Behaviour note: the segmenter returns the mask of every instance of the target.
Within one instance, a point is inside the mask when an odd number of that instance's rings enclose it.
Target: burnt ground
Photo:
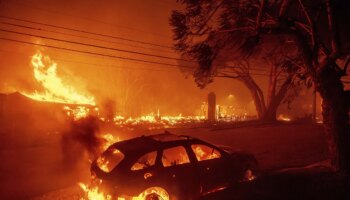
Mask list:
[[[201,138],[215,144],[227,145],[236,149],[253,153],[258,159],[264,175],[255,182],[248,184],[236,185],[215,193],[208,195],[202,199],[349,199],[350,180],[347,176],[330,172],[327,166],[327,153],[326,142],[324,138],[322,126],[317,124],[303,124],[287,123],[285,124],[265,124],[244,126],[240,127],[220,126],[201,128],[187,128],[169,129],[169,131],[179,134],[186,134]],[[62,162],[60,143],[58,134],[54,134],[41,139],[30,145],[10,146],[2,146],[0,153],[1,162],[0,169],[0,193],[3,199],[79,199],[81,192],[77,185],[78,181],[87,181],[89,176],[89,164],[86,156],[80,155],[77,164],[72,166]],[[139,135],[140,132],[131,131],[127,133],[123,132],[112,132],[124,139]]]
[[[343,175],[334,173],[324,168],[315,167],[308,169],[302,169],[294,170],[262,177],[254,182],[232,186],[224,190],[210,194],[202,198],[201,200],[233,200],[231,199],[240,200],[299,200],[303,199],[308,200],[346,200],[350,199],[350,177]]]

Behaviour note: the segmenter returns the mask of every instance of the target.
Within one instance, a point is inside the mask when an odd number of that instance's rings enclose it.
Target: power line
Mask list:
[[[133,61],[146,63],[151,64],[156,64],[171,67],[190,68],[192,68],[191,67],[172,64],[160,62],[151,61],[139,59],[131,58],[124,57],[111,55],[93,52],[89,51],[85,51],[74,49],[67,48],[63,47],[54,46],[52,45],[38,44],[31,42],[24,41],[13,39],[8,38],[4,38],[0,37],[0,40],[2,40],[14,42],[19,43],[32,45],[37,46],[45,47],[62,50],[81,53],[92,55],[94,55],[106,57],[117,59]]]
[[[3,24],[18,27],[32,30],[39,31],[43,31],[51,33],[59,34],[63,35],[76,37],[88,39],[98,41],[110,43],[127,46],[139,48],[150,50],[159,51],[159,49],[157,49],[141,46],[129,44],[115,42],[115,41],[99,39],[99,38],[90,37],[82,35],[78,35],[51,30],[45,29],[40,27],[40,28],[23,25],[6,22],[0,21],[1,24]],[[171,51],[163,49],[162,52],[175,53],[175,51]]]
[[[37,22],[29,20],[12,17],[11,17],[0,15],[0,18],[10,19],[13,20],[20,21],[28,23],[36,24],[45,26],[57,28],[66,30],[78,32],[93,35],[98,36],[111,38],[131,42],[149,45],[165,48],[173,49],[172,47],[164,45],[147,42],[136,40],[126,38],[122,37],[104,34],[93,32],[82,30],[55,25],[45,23]]]
[[[173,59],[178,60],[189,62],[196,62],[194,61],[181,59],[164,56],[161,56],[153,54],[148,54],[140,52],[136,52],[127,50],[119,49],[115,49],[108,47],[103,47],[97,45],[92,47],[103,48],[107,48],[111,50],[122,51],[129,51],[126,53],[134,53],[142,55],[146,54],[147,56],[151,56],[169,59]],[[89,45],[90,47],[90,44],[74,42],[75,41],[67,41],[55,38],[51,38],[43,36],[34,35],[34,34],[21,33],[13,31],[9,31],[17,34],[24,34],[35,37],[40,37],[46,39],[59,40],[57,41],[73,43],[81,45]],[[20,27],[36,30],[43,30],[40,28],[35,28],[33,27],[20,25],[6,22],[0,22],[1,23],[7,24]],[[267,70],[255,68],[253,68],[250,70],[257,71],[263,71],[267,72]],[[57,32],[56,33],[62,34],[66,34],[67,33]],[[92,38],[86,37],[89,39],[95,39],[97,38]],[[9,30],[6,30],[0,29],[2,31],[7,31]],[[81,37],[81,36],[72,35],[72,36]],[[46,30],[44,31],[49,31],[50,33],[50,30]],[[102,40],[100,41],[104,41],[106,40]],[[0,16],[0,17],[4,17],[2,16]],[[56,31],[52,31],[54,32]],[[69,33],[68,35],[70,35]],[[97,40],[99,40],[98,38]]]
[[[89,21],[97,22],[98,23],[107,25],[111,26],[116,27],[127,29],[134,31],[143,32],[149,34],[160,36],[165,38],[166,36],[163,35],[159,33],[156,33],[143,30],[132,27],[127,26],[123,25],[119,25],[103,21],[90,18],[83,16],[74,15],[63,12],[58,11],[56,10],[46,9],[38,7],[31,5],[20,3],[14,3],[13,1],[9,4],[14,4],[16,5],[28,7],[32,9],[40,10],[45,12],[54,13],[64,16],[70,16],[76,18],[80,18]],[[8,3],[10,2],[5,2]]]
[[[103,49],[111,50],[116,51],[135,54],[146,56],[148,56],[166,59],[181,61],[190,62],[194,62],[192,61],[186,60],[172,57],[164,56],[153,54],[145,53],[141,52],[133,51],[117,48],[109,47],[98,45],[85,43],[81,42],[77,42],[69,40],[65,40],[57,38],[50,37],[33,34],[20,32],[16,31],[9,30],[3,29],[0,28],[0,31],[17,34],[40,38],[43,39],[47,39],[56,41],[69,43],[78,45],[82,45],[92,47]]]
[[[128,66],[127,67],[114,65],[103,65],[94,63],[77,61],[76,60],[60,59],[62,58],[52,57],[50,55],[50,58],[56,61],[58,61],[70,63],[74,63],[93,66],[98,66],[102,67],[111,66],[111,67],[125,69],[125,68],[133,70],[159,71],[168,72],[172,71],[176,71],[178,70],[177,68],[173,68],[163,69],[147,67],[148,68],[141,68],[137,67],[135,68]],[[5,53],[16,54],[20,54],[24,55],[29,58],[33,57],[26,54],[17,52],[7,51],[0,49],[0,53],[1,51],[4,55]]]
[[[1,38],[0,36],[0,40],[7,40],[13,42],[18,42],[18,44],[26,45],[30,44],[31,45],[38,46],[42,46],[56,49],[61,50],[66,50],[66,48],[55,47],[51,47],[50,45],[37,44],[29,42],[21,41],[14,40],[6,38]],[[102,66],[106,66],[104,65],[102,65],[93,63],[76,61],[63,59],[52,57],[52,59],[65,62],[76,63],[88,65]],[[154,68],[136,68],[124,67],[120,67],[121,68],[126,68],[136,70],[143,70],[156,71],[160,71],[175,70],[179,68],[167,68],[167,70],[163,70]],[[250,75],[263,76],[269,76],[268,74],[250,73]],[[193,68],[182,66],[176,66],[178,67],[187,68],[193,70]],[[74,50],[71,52],[76,53],[76,52],[80,53],[86,53]],[[117,66],[113,65],[113,67],[115,67],[120,68]],[[97,56],[101,56],[100,54],[96,54]],[[104,56],[108,56],[110,55],[106,55]],[[90,53],[93,54],[95,53]],[[133,59],[132,61],[134,61]]]
[[[38,28],[27,26],[20,25],[6,22],[1,22],[0,20],[0,25],[1,23],[5,24],[19,27],[24,28],[35,30],[36,30],[40,31],[44,29]],[[43,30],[46,31],[66,35],[78,37],[84,37],[82,36],[81,36],[69,34],[64,33],[60,32],[53,31],[47,30]],[[250,70],[257,71],[269,72],[270,71],[265,69],[259,68],[254,68],[252,66]],[[109,42],[113,42],[111,41],[101,40],[94,38],[86,37],[84,38],[91,39],[100,41]],[[183,60],[183,61],[194,62],[194,61],[187,60]],[[145,48],[145,47],[136,46],[136,47]],[[121,43],[117,43],[115,44],[119,44]],[[132,44],[131,46],[133,46]],[[175,57],[174,59],[176,59]]]

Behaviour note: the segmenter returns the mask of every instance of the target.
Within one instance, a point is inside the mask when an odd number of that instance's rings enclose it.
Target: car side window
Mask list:
[[[195,145],[191,145],[191,147],[198,161],[210,160],[212,159],[219,158],[221,157],[221,153],[217,150],[212,147],[206,146],[207,145],[197,144],[193,144]]]
[[[132,172],[133,171],[144,169],[155,165],[157,154],[157,152],[155,151],[151,152],[150,152],[142,156],[135,162],[131,168]]]
[[[163,150],[162,161],[162,163],[164,167],[168,167],[178,165],[189,163],[190,161],[185,148],[182,146],[176,146],[178,147],[174,147],[166,149]]]

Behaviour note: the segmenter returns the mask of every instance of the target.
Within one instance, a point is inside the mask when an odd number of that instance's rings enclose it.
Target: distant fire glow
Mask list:
[[[280,114],[277,119],[283,121],[289,122],[293,120],[289,117],[281,114]]]
[[[40,52],[38,52],[32,56],[31,63],[35,80],[39,82],[44,90],[43,92],[36,91],[33,93],[28,93],[22,92],[23,94],[32,99],[40,101],[64,104],[63,109],[69,118],[76,120],[86,117],[92,113],[100,118],[101,121],[106,121],[104,117],[99,116],[99,110],[96,104],[93,96],[84,95],[83,93],[79,93],[74,87],[65,83],[62,78],[57,75],[57,68],[58,64],[52,60],[49,56],[44,55]],[[166,115],[160,115],[159,109],[156,113],[157,114],[151,113],[147,115],[142,115],[138,117],[128,117],[117,115],[114,117],[113,122],[118,126],[132,126],[146,124],[152,124],[158,126],[166,127],[175,126],[180,124],[201,122],[207,120],[205,115],[184,116],[180,114],[172,116]],[[229,109],[223,106],[219,106],[217,115],[218,117],[218,121],[231,121],[244,120],[245,116],[238,116],[232,111],[228,111]]]

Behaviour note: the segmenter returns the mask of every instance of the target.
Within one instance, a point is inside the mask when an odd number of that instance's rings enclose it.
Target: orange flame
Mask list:
[[[79,94],[73,87],[65,85],[60,77],[57,76],[57,63],[51,60],[49,56],[44,56],[38,51],[36,54],[32,56],[31,63],[33,67],[35,79],[45,88],[45,92],[41,93],[36,92],[32,94],[24,94],[27,96],[35,100],[53,102],[69,104],[80,104],[95,105],[94,97],[89,97]]]
[[[293,120],[289,117],[282,114],[281,114],[276,118],[279,120],[289,122]]]
[[[98,186],[93,187],[89,187],[89,186],[83,183],[78,183],[81,189],[85,192],[87,200],[113,200],[112,195],[108,194],[106,194],[100,190]],[[163,188],[159,187],[152,187],[147,189],[137,196],[132,197],[128,197],[128,199],[133,200],[144,200],[149,199],[149,195],[155,194],[163,200],[170,200],[169,195]],[[118,197],[115,199],[120,200],[125,200],[125,198],[123,197]],[[81,198],[81,200],[85,200],[85,198]]]
[[[89,187],[86,185],[82,183],[78,183],[80,187],[86,194],[87,199],[90,200],[112,200],[112,199],[111,195],[107,195],[100,191],[98,187]],[[82,199],[84,199],[83,197]]]

